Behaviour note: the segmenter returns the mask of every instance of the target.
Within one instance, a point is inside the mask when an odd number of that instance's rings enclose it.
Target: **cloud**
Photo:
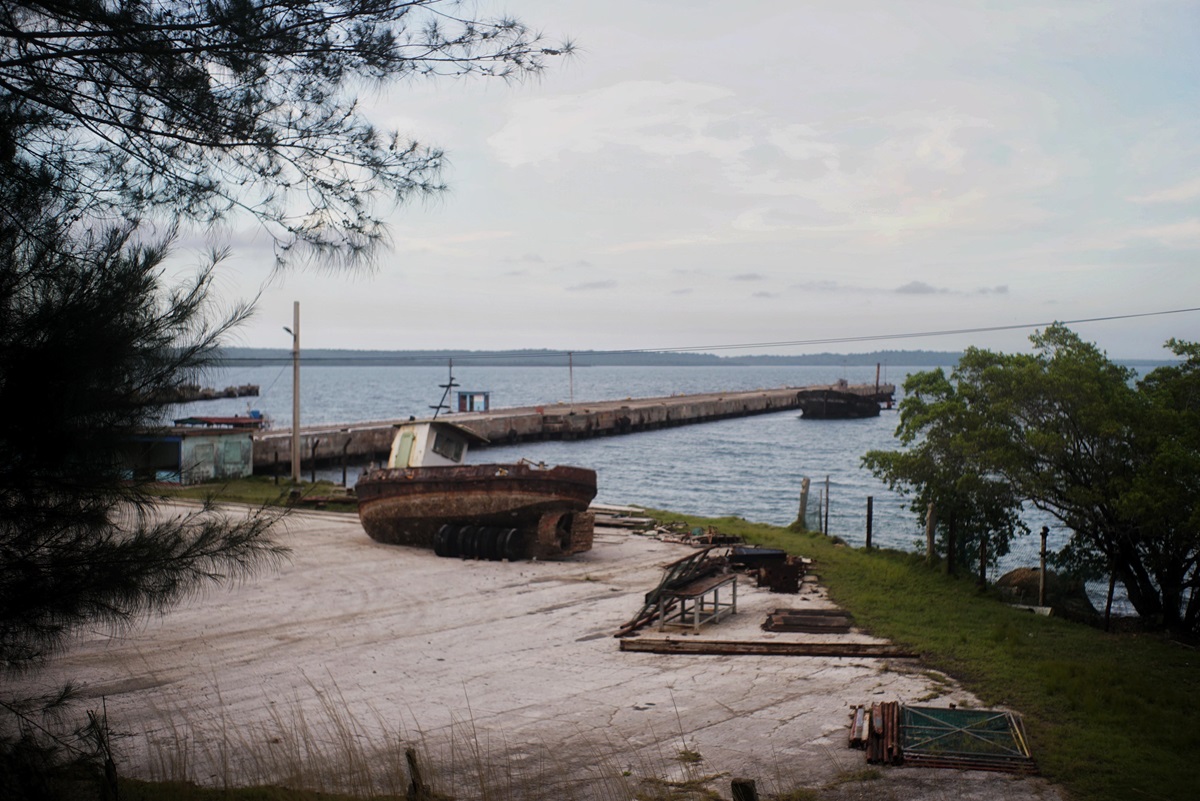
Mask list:
[[[734,95],[730,88],[684,81],[664,82],[643,80],[622,82],[588,92],[524,100],[513,104],[508,122],[488,140],[497,159],[511,167],[558,160],[568,153],[593,154],[607,147],[616,146],[668,157],[697,152],[716,157],[730,157],[736,153],[739,144],[707,131],[716,117],[709,107]]]
[[[460,255],[474,252],[474,246],[484,243],[492,243],[513,238],[515,234],[512,230],[477,230],[440,237],[421,237],[397,235],[395,249],[399,251],[412,252],[422,252],[443,255]]]
[[[1146,204],[1181,203],[1200,198],[1200,177],[1199,177],[1141,195],[1129,198],[1132,202]]]
[[[614,280],[597,280],[599,281],[586,282],[567,287],[565,291],[572,292],[587,292],[611,289],[615,288],[619,284]]]
[[[947,293],[949,290],[936,288],[922,281],[912,281],[893,290],[899,294],[921,295],[938,294]]]
[[[827,279],[793,284],[793,288],[799,289],[810,292],[865,291],[861,288],[843,284],[839,282]]]
[[[1169,246],[1195,248],[1200,246],[1200,217],[1188,220],[1156,226],[1150,226],[1130,232],[1130,238],[1147,239]]]
[[[726,241],[705,233],[690,237],[674,237],[650,240],[629,241],[610,246],[603,249],[604,253],[623,253],[691,247],[698,245],[710,245],[719,244]]]
[[[533,253],[529,253],[519,256],[510,256],[505,258],[505,261],[509,263],[518,263],[543,264],[545,260],[539,254]]]
[[[990,295],[988,294],[999,295],[1007,295],[1009,291],[1009,287],[1006,285],[998,285],[993,287],[983,287],[977,290],[977,294]]]
[[[753,273],[743,273],[734,275],[730,277],[730,280],[744,282],[760,281],[765,280],[765,276],[761,274],[751,272]]]
[[[752,297],[759,298],[768,299],[772,299],[778,297],[777,293],[766,291],[759,291],[752,294]]]

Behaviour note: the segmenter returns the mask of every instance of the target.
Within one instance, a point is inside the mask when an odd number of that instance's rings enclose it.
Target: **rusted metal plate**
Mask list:
[[[775,632],[816,633],[850,633],[853,622],[851,616],[841,610],[816,610],[777,609],[769,614],[763,626],[764,630]]]

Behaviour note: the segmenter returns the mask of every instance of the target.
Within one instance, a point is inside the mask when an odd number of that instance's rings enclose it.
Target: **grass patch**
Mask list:
[[[768,796],[769,801],[820,801],[820,795],[818,791],[810,788],[796,788],[781,794],[773,795]]]
[[[203,500],[215,497],[222,502],[244,503],[256,506],[297,506],[309,508],[319,508],[335,511],[353,512],[357,510],[356,498],[347,492],[346,488],[329,481],[303,482],[294,488],[288,479],[277,479],[267,476],[254,476],[246,478],[186,486],[163,486],[158,493],[168,498]]]
[[[120,784],[120,798],[124,801],[405,801],[405,795],[374,796],[367,798],[347,796],[316,791],[297,790],[273,786],[241,788],[204,788],[188,782],[149,782],[134,780],[122,780]]]
[[[1044,775],[1063,786],[1079,801],[1126,801],[1130,798],[1186,798],[1195,796],[1195,756],[1200,750],[1200,654],[1194,649],[1152,634],[1112,634],[1057,618],[1040,616],[1009,607],[991,592],[978,590],[972,576],[949,577],[909,552],[851,549],[821,535],[749,523],[738,518],[704,519],[661,513],[663,520],[684,520],[693,525],[715,524],[722,533],[737,534],[758,545],[783,548],[810,558],[832,600],[853,614],[860,628],[920,652],[925,666],[952,676],[987,705],[1014,709],[1024,715],[1033,753]]]
[[[831,781],[825,787],[832,788],[847,784],[860,783],[879,780],[883,778],[883,773],[881,769],[869,766],[851,770],[846,770],[841,772]]]
[[[634,801],[722,801],[722,796],[708,785],[723,777],[723,773],[710,776],[704,776],[680,780],[669,780],[655,777],[642,780],[642,788],[633,795]]]

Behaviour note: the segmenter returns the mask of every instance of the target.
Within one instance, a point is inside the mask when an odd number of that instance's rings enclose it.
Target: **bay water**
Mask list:
[[[924,522],[908,503],[860,465],[868,450],[900,448],[893,435],[899,419],[894,409],[863,420],[805,420],[795,410],[618,436],[572,441],[533,442],[476,449],[468,452],[469,463],[510,462],[520,459],[593,468],[598,473],[598,504],[645,506],[711,517],[731,516],[783,526],[797,520],[802,478],[810,479],[809,522],[828,493],[828,530],[855,546],[865,543],[868,499],[872,498],[872,542],[879,546],[915,551],[924,548]],[[874,384],[875,366],[566,367],[509,367],[454,365],[455,391],[490,391],[492,409],[569,402],[584,406],[590,401],[831,384],[842,378],[852,384]],[[449,376],[447,367],[340,366],[304,364],[301,377],[301,425],[348,424],[429,416],[440,401]],[[221,368],[203,377],[205,386],[259,385],[259,397],[194,402],[176,407],[170,416],[244,414],[251,408],[261,411],[274,427],[290,428],[292,401],[291,363],[267,366]],[[1017,566],[1037,567],[1038,537],[1022,537],[991,573],[992,578]],[[898,402],[906,375],[932,367],[888,366],[881,368],[880,382],[896,384]],[[1051,527],[1050,550],[1063,544],[1069,535],[1052,521],[1032,516],[1028,522],[1035,533],[1044,522]],[[318,477],[341,481],[341,469],[318,471]],[[346,481],[352,485],[359,469],[351,468]]]

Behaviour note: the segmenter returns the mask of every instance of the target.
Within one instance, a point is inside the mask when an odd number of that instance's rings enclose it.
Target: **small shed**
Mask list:
[[[149,432],[133,438],[126,452],[126,466],[133,476],[169,483],[196,484],[214,480],[248,477],[253,473],[253,452],[252,429],[185,426],[178,425],[170,428]]]
[[[393,468],[412,468],[430,466],[451,466],[463,464],[469,445],[488,442],[486,438],[467,428],[445,421],[416,421],[397,425],[387,466]]]
[[[457,412],[477,412],[488,411],[490,408],[490,392],[486,391],[471,391],[463,390],[457,392]]]

